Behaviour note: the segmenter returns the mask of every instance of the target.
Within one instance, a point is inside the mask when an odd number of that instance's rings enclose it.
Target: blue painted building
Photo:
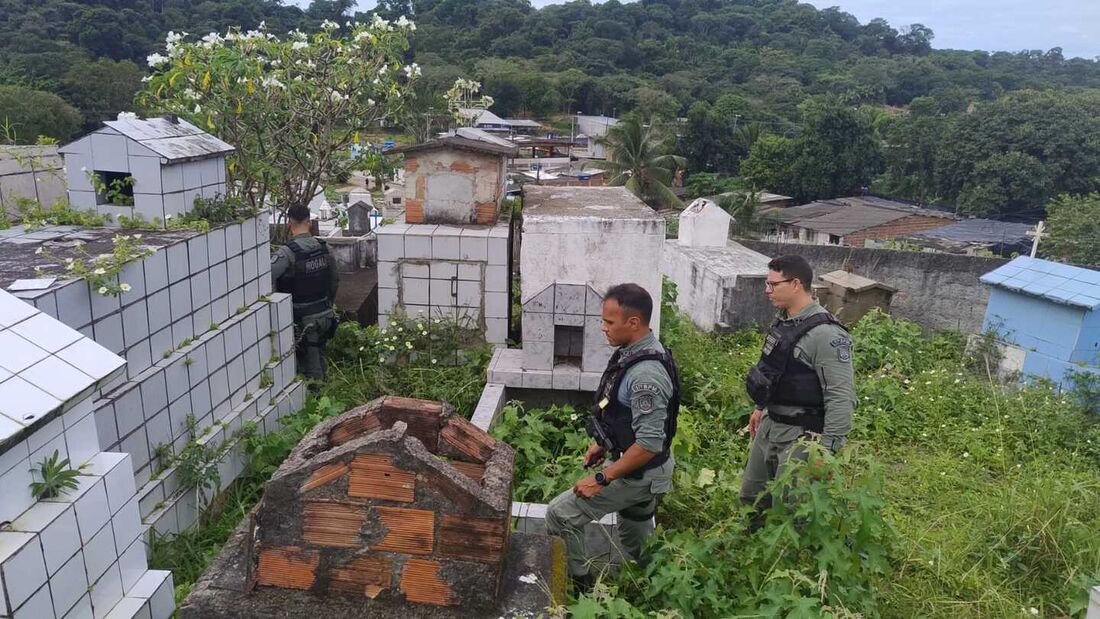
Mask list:
[[[1027,257],[1020,257],[981,277],[981,281],[992,288],[982,328],[996,330],[1004,342],[1015,345],[1024,352],[1022,374],[1047,378],[1066,387],[1071,386],[1067,373],[1085,371],[1100,374],[1100,271],[1093,270]]]

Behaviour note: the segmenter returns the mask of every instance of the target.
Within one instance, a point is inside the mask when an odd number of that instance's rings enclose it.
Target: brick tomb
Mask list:
[[[317,426],[294,450],[269,483],[254,516],[251,581],[257,588],[252,595],[261,595],[266,587],[363,598],[368,604],[457,606],[486,609],[496,606],[509,533],[513,462],[513,449],[454,414],[450,406],[430,401],[385,397]]]

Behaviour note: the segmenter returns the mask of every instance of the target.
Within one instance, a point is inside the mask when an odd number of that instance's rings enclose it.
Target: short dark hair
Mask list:
[[[311,212],[307,205],[297,204],[288,208],[287,213],[289,219],[295,222],[300,223],[308,222],[311,218]]]
[[[769,262],[767,266],[769,270],[775,271],[781,273],[784,277],[796,279],[800,281],[804,289],[808,291],[812,290],[813,274],[813,269],[806,259],[799,255],[784,255],[775,258]]]
[[[638,314],[641,318],[644,324],[648,325],[652,317],[653,301],[651,296],[646,289],[636,283],[624,283],[610,287],[604,295],[604,300],[615,300],[623,308]]]

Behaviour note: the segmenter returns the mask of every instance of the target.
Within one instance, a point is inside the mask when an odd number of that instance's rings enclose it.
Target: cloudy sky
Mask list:
[[[996,51],[1017,51],[1025,49],[1047,50],[1054,47],[1062,47],[1065,57],[1077,56],[1089,58],[1100,57],[1100,4],[1100,0],[802,0],[821,8],[836,6],[856,16],[863,24],[876,17],[883,17],[896,27],[920,22],[935,31],[933,46],[938,48],[977,49]],[[374,0],[359,0],[360,8],[364,10],[374,5]],[[536,7],[551,4],[555,0],[531,0]],[[289,0],[306,7],[310,0]]]

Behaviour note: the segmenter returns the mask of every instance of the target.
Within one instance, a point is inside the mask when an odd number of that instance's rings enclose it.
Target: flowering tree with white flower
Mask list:
[[[391,23],[376,16],[372,22],[339,24],[326,20],[319,32],[310,35],[294,30],[284,40],[268,32],[262,24],[256,31],[210,34],[195,42],[185,33],[169,33],[165,54],[154,53],[147,58],[154,70],[138,100],[153,113],[176,113],[238,148],[228,164],[228,190],[258,207],[271,204],[279,208],[308,203],[360,133],[383,120],[395,120],[401,112],[412,81],[420,72],[418,65],[403,63],[415,25],[404,17]]]

